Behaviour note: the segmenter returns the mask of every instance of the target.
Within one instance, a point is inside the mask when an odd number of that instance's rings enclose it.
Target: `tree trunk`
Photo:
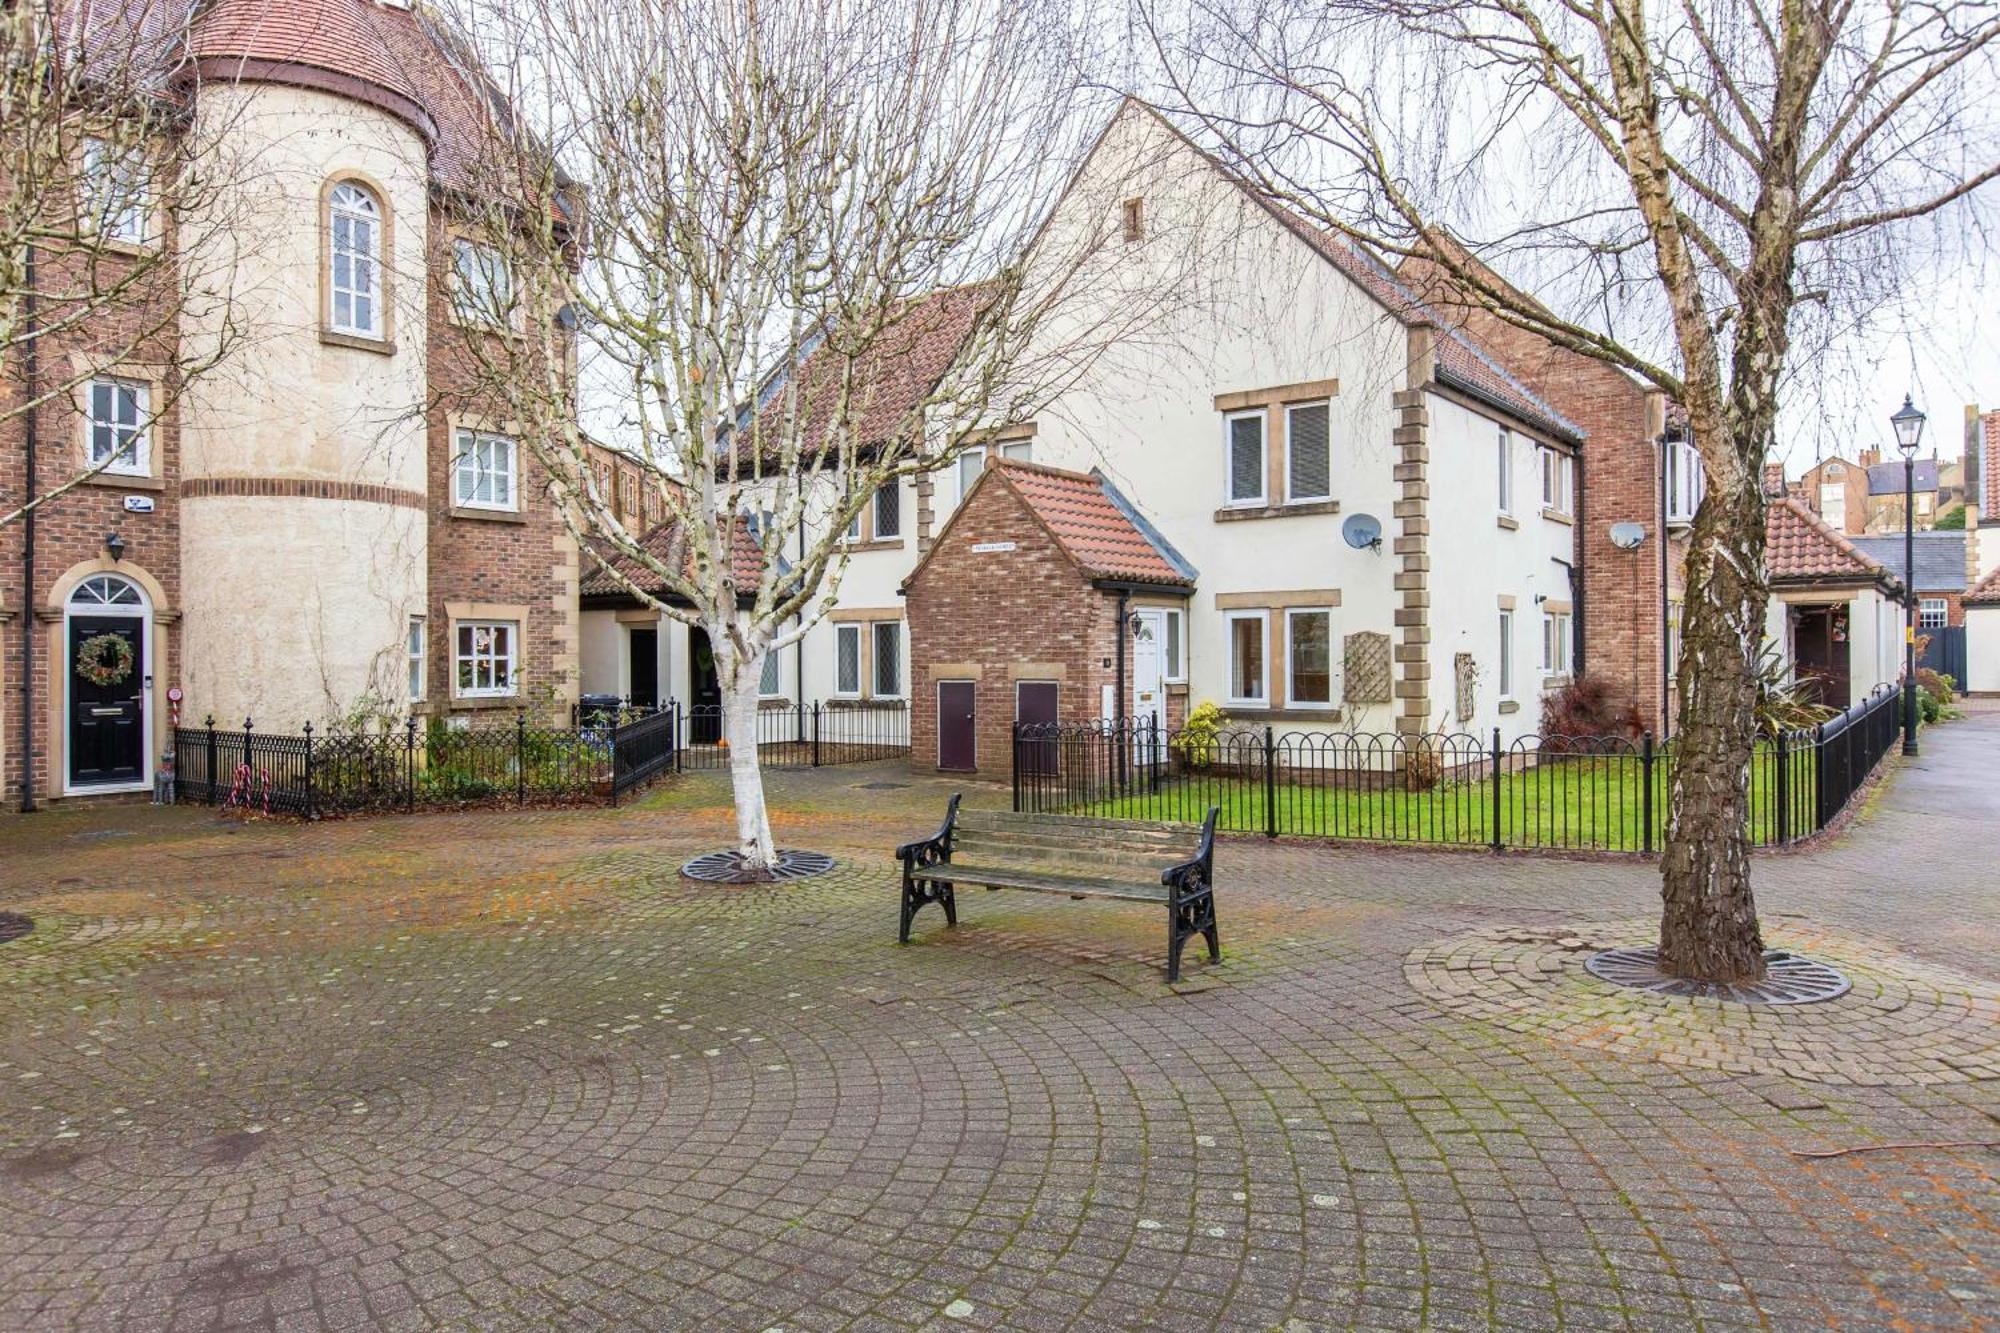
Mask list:
[[[1757,726],[1755,662],[1762,649],[1768,589],[1763,579],[1764,510],[1759,467],[1740,464],[1713,478],[1694,525],[1683,608],[1678,734],[1674,740],[1669,820],[1662,861],[1661,966],[1673,976],[1716,982],[1755,981],[1764,976],[1763,948],[1749,876],[1749,789]]]
[[[775,865],[776,854],[763,787],[758,747],[759,691],[762,657],[737,663],[734,679],[724,688],[725,735],[728,740],[729,764],[739,852],[748,867],[767,871]]]

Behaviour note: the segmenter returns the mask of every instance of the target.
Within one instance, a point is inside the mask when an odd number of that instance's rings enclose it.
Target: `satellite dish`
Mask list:
[[[1609,540],[1617,549],[1629,551],[1638,548],[1643,542],[1646,535],[1645,525],[1639,522],[1626,521],[1610,524],[1608,532]]]
[[[1355,549],[1370,548],[1379,550],[1381,543],[1381,525],[1379,519],[1364,513],[1357,513],[1345,518],[1342,527],[1342,535],[1346,542]]]

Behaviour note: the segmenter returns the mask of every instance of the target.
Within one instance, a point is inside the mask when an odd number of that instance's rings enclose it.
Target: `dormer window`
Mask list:
[[[383,339],[382,261],[383,207],[372,191],[350,180],[336,183],[328,197],[329,223],[328,229],[329,327],[333,333],[372,339]]]

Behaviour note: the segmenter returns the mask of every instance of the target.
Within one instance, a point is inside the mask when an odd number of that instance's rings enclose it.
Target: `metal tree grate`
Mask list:
[[[794,849],[780,849],[775,864],[770,870],[756,870],[747,866],[741,853],[733,850],[712,852],[692,859],[681,868],[681,875],[692,880],[720,883],[780,883],[807,878],[825,873],[833,868],[834,859],[825,853]]]
[[[1766,975],[1762,982],[1746,984],[1717,983],[1673,977],[1661,970],[1656,946],[1606,950],[1587,959],[1584,966],[1592,975],[1615,985],[1676,997],[1717,999],[1749,1004],[1794,1005],[1831,1000],[1849,991],[1851,983],[1841,972],[1826,964],[1780,950],[1765,951]]]
[[[13,912],[0,912],[0,943],[13,941],[29,934],[35,928],[32,919],[22,914]]]

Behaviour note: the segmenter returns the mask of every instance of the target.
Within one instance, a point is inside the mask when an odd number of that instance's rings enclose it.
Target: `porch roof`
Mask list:
[[[1770,499],[1766,517],[1766,572],[1772,584],[1796,584],[1873,582],[1899,594],[1901,586],[1888,569],[1813,512],[1795,496],[1787,495]]]

